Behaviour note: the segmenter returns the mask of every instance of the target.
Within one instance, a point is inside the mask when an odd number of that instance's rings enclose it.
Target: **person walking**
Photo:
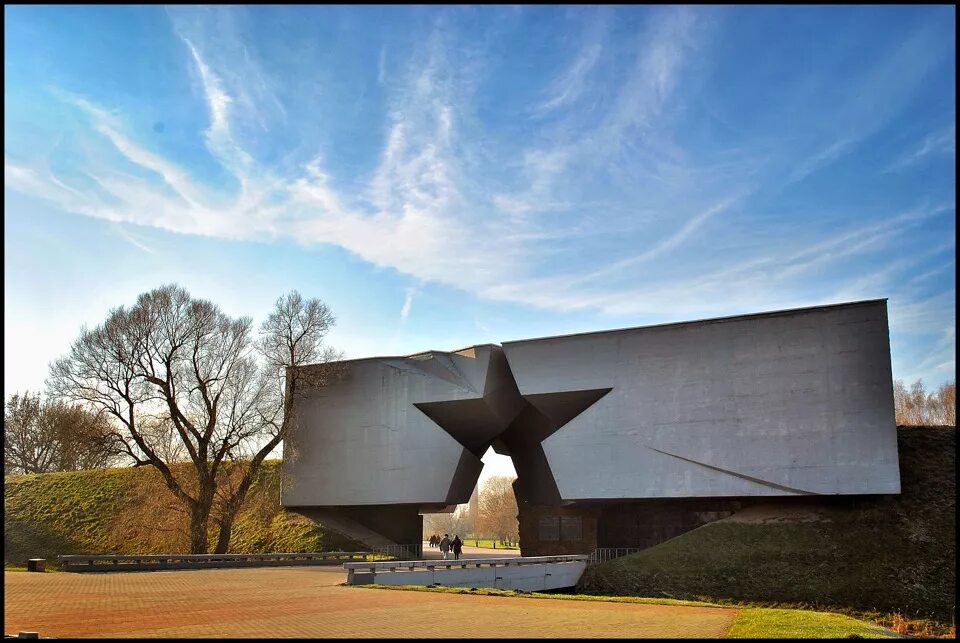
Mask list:
[[[455,535],[453,542],[452,540],[451,546],[455,560],[458,560],[462,551],[463,543],[459,537],[459,535]]]
[[[429,544],[431,548],[436,547],[437,543],[437,537],[435,534],[431,535],[429,540]]]
[[[451,546],[451,542],[448,534],[445,534],[442,540],[440,541],[439,546],[444,560],[448,559],[448,555]]]

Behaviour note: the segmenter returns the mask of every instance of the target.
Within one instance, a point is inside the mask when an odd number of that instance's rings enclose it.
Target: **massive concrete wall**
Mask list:
[[[898,493],[900,488],[893,409],[886,304],[883,300],[752,316],[504,343],[503,348],[522,396],[554,420],[551,434],[543,438],[542,447],[562,500],[727,496]]]
[[[468,502],[483,465],[480,458],[492,440],[507,427],[522,404],[499,347],[486,344],[455,353],[432,352],[406,357],[368,359],[345,362],[342,376],[324,387],[296,400],[297,426],[285,445],[283,468],[288,482],[283,488],[281,500],[284,506],[416,505],[437,507]]]
[[[479,459],[490,445],[513,457],[519,478],[515,486],[520,503],[549,508],[578,502],[641,499],[899,493],[899,480],[885,300],[693,322],[478,346],[463,351],[347,361],[340,379],[295,401],[298,426],[285,444],[283,504],[289,507],[344,507],[348,517],[377,530],[367,508],[386,506],[410,516],[468,501],[483,466]]]

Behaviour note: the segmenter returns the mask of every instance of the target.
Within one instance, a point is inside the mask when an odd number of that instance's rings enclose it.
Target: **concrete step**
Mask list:
[[[355,520],[346,516],[334,509],[323,509],[311,508],[309,509],[296,509],[297,513],[300,513],[330,530],[352,539],[372,549],[392,546],[398,544],[393,541],[374,531]]]

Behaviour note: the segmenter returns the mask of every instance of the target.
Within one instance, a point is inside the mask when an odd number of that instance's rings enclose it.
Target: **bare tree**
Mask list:
[[[956,426],[956,408],[955,383],[944,383],[935,392],[927,393],[922,379],[918,379],[908,389],[902,380],[895,380],[894,385],[894,397],[896,421],[898,425],[911,425],[915,426],[930,425],[941,425]]]
[[[479,493],[479,510],[478,531],[486,535],[496,537],[502,542],[512,543],[518,541],[518,509],[512,484],[515,478],[507,476],[493,476],[485,481]]]
[[[264,459],[279,445],[294,424],[293,401],[304,389],[324,384],[329,372],[322,368],[301,369],[306,364],[335,360],[339,355],[323,346],[323,339],[335,320],[331,312],[319,299],[305,300],[295,291],[279,299],[255,341],[250,317],[231,318],[210,301],[193,298],[180,286],[166,285],[141,295],[133,307],[113,309],[104,323],[92,330],[83,329],[67,355],[51,365],[50,389],[65,398],[82,402],[114,417],[118,428],[114,436],[136,465],[151,465],[159,471],[167,487],[186,508],[190,517],[190,550],[194,553],[207,553],[212,518],[218,529],[216,553],[226,552],[236,516]],[[185,458],[193,467],[171,467],[171,462]]]
[[[934,393],[928,397],[929,415],[929,420],[931,424],[956,426],[956,390],[955,383],[945,383]]]
[[[181,440],[174,424],[169,417],[164,415],[156,416],[145,415],[140,418],[139,429],[146,442],[151,445],[160,459],[168,464],[173,463],[188,462],[190,458],[185,444]]]
[[[437,535],[449,534],[451,538],[455,535],[460,535],[463,539],[468,533],[469,512],[467,504],[457,505],[453,512],[428,514],[424,515],[424,530],[425,534],[439,534]]]
[[[4,426],[4,473],[40,473],[100,468],[112,465],[117,447],[111,437],[111,429],[106,418],[76,405],[71,405],[58,401],[44,401],[39,394],[32,394],[28,391],[24,395],[15,394],[10,397],[5,407]]]

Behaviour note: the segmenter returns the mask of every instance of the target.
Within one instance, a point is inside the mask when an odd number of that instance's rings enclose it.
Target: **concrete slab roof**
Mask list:
[[[486,347],[495,347],[499,348],[499,345],[494,343],[482,343],[468,346],[449,351],[437,350],[432,349],[404,355],[392,355],[376,356],[339,360],[333,363],[351,363],[367,361],[409,359],[413,359],[427,356],[433,353],[448,355],[458,354],[462,356],[470,356],[465,354],[476,349]],[[313,366],[311,364],[305,366]]]
[[[872,305],[888,302],[887,298],[875,299],[779,310],[686,321],[672,322],[642,326],[564,334],[508,341],[500,343],[484,343],[472,345],[449,351],[437,350],[432,349],[405,355],[396,355],[376,356],[339,360],[339,363],[352,363],[375,360],[408,359],[436,353],[449,355],[456,354],[464,355],[476,349],[486,347],[496,347],[567,338],[655,329],[702,325],[776,316],[787,316],[819,310],[827,310]]]
[[[692,326],[778,316],[787,316],[820,310],[828,310],[861,306],[873,305],[886,302],[887,298],[849,302],[763,312],[687,321],[666,323],[643,326],[565,334],[501,342],[503,346],[565,338],[637,331],[650,329],[673,328],[683,326]]]

